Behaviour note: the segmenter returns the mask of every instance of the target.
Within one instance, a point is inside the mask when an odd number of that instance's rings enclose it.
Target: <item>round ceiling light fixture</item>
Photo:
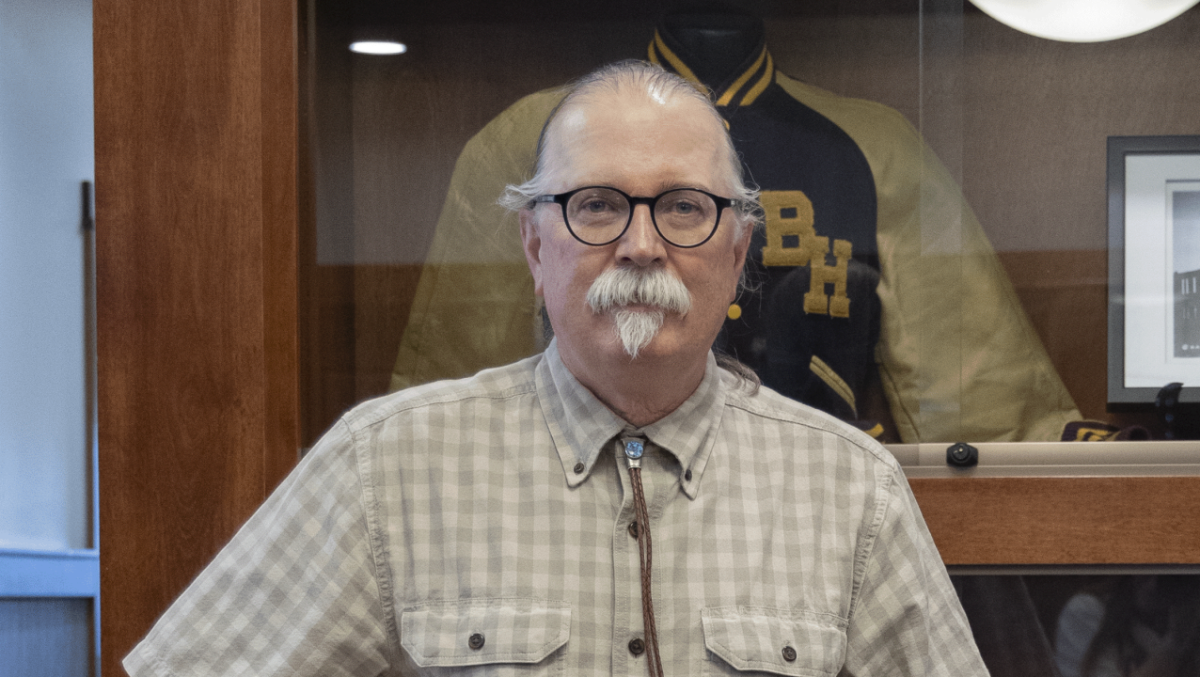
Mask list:
[[[1154,28],[1175,18],[1196,4],[1199,0],[970,0],[981,10],[993,18],[1015,29],[1035,36],[1053,40],[1072,42],[1098,42],[1131,36]]]
[[[350,44],[350,50],[356,53],[374,55],[395,55],[407,52],[407,46],[403,43],[392,41],[357,41]]]

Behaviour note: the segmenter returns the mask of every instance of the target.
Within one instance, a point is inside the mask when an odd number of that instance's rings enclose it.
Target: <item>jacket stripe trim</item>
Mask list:
[[[755,62],[732,83],[721,95],[716,102],[716,106],[727,106],[738,92],[751,78],[761,67],[767,55],[767,51],[764,46]]]
[[[856,399],[852,389],[831,367],[817,356],[813,355],[810,362],[810,370],[850,406],[855,416],[857,416]]]
[[[661,66],[664,65],[656,59],[655,50],[664,58],[672,70],[673,70],[679,75],[700,87],[705,87],[687,65],[667,47],[657,29],[650,50],[650,57],[651,62]]]
[[[746,94],[740,102],[739,106],[749,106],[760,96],[772,82],[774,78],[775,71],[772,57],[767,52],[766,57],[766,63],[763,75]]]

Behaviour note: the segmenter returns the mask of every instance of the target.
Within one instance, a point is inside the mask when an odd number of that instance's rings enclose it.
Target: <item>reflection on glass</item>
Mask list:
[[[1168,184],[1170,219],[1174,246],[1172,250],[1174,269],[1174,356],[1179,357],[1200,357],[1200,182],[1173,182]]]
[[[1200,575],[1158,575],[1104,576],[983,576],[961,575],[952,577],[981,653],[993,677],[1193,677],[1200,674]]]
[[[1200,580],[1193,576],[1150,575],[1120,577],[1100,589],[1080,591],[1068,600],[1058,618],[1055,647],[1056,663],[1063,677],[1169,677],[1198,674],[1197,654],[1200,650]]]

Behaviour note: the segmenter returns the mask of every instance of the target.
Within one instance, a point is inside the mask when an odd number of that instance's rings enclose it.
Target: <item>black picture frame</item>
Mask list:
[[[1171,136],[1112,136],[1107,139],[1108,253],[1108,356],[1107,399],[1109,411],[1136,410],[1152,406],[1160,390],[1171,382],[1183,382],[1179,402],[1200,403],[1200,135]],[[1197,260],[1194,270],[1184,261]]]

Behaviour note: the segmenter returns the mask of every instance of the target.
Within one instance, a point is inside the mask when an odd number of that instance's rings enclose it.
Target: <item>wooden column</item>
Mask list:
[[[158,0],[94,0],[101,571],[103,675],[124,675],[118,663],[160,614],[295,464],[299,445],[297,315],[298,153],[297,4],[292,0]]]

